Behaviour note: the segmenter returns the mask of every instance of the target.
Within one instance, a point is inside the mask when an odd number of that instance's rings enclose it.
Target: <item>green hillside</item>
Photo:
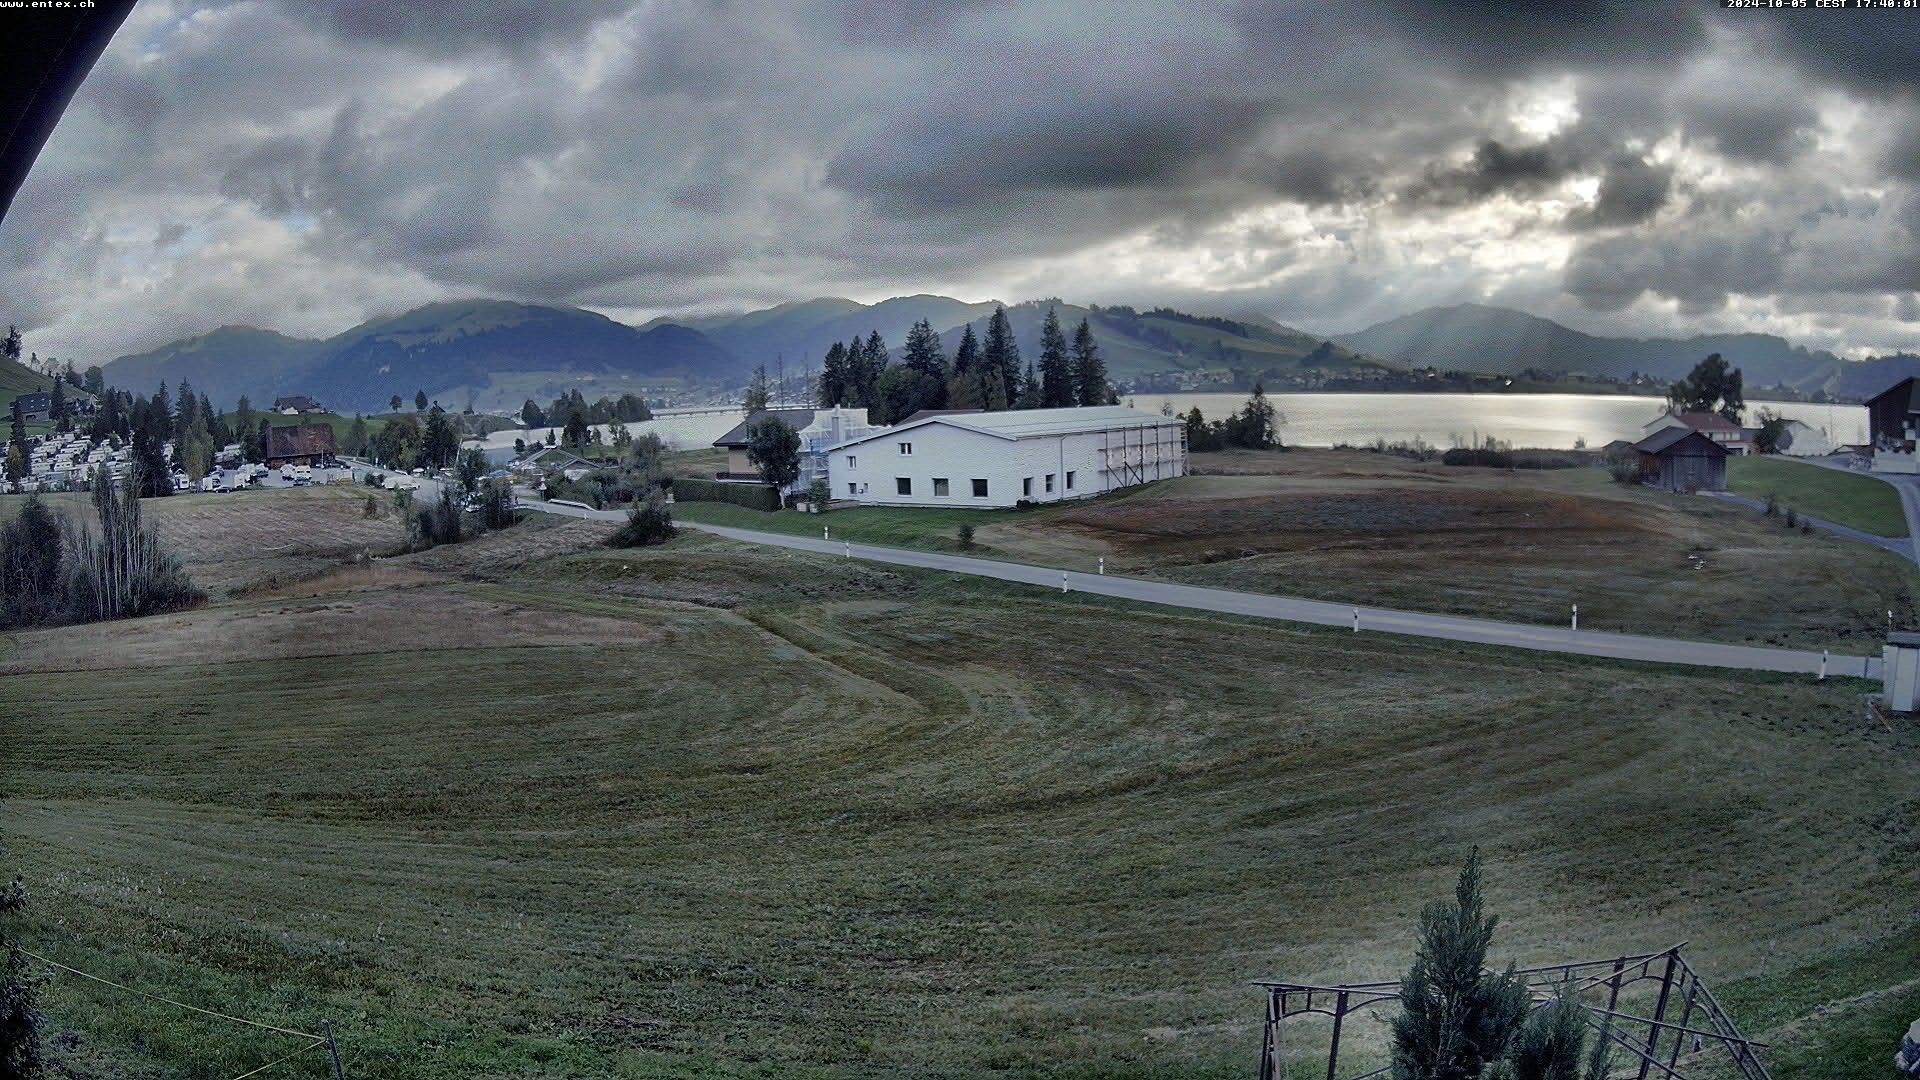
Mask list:
[[[22,394],[52,389],[55,380],[51,377],[37,373],[16,361],[0,358],[0,408],[9,405],[13,398]],[[70,394],[79,395],[80,391],[69,388]]]

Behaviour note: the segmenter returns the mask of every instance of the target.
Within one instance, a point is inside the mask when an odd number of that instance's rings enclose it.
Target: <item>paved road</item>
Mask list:
[[[1056,569],[987,559],[755,531],[683,521],[683,526],[743,542],[979,576],[1059,590],[1064,582],[1068,590],[1198,610],[1347,628],[1352,628],[1357,611],[1361,630],[1608,658],[1749,670],[1818,674],[1822,665],[1822,653],[1608,633],[1324,602]],[[523,493],[522,508],[604,522],[624,520],[624,512],[591,510],[542,502]],[[1882,662],[1876,657],[1835,655],[1829,660],[1828,673],[1878,678]]]

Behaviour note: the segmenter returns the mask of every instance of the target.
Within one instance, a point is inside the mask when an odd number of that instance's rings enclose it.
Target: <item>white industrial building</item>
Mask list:
[[[1183,420],[1116,406],[929,415],[836,444],[827,452],[832,497],[871,505],[1005,507],[1091,497],[1130,486],[1185,475],[1188,463]]]

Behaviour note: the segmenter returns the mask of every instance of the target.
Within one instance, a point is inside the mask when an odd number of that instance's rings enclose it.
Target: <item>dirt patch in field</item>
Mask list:
[[[453,575],[476,580],[500,580],[524,566],[582,552],[602,549],[617,526],[611,523],[533,514],[515,526],[458,544],[430,549],[387,561],[414,571]]]
[[[626,620],[552,611],[480,599],[427,585],[213,608],[150,618],[28,632],[14,636],[15,653],[0,665],[0,674],[244,662],[268,663],[295,657],[345,656],[370,653],[603,643],[630,644],[658,639],[658,630]]]
[[[1054,525],[1093,532],[1122,550],[1148,556],[1167,554],[1199,544],[1228,542],[1268,550],[1316,546],[1335,540],[1408,537],[1431,538],[1441,534],[1532,533],[1579,530],[1589,542],[1595,533],[1642,533],[1645,528],[1620,509],[1591,501],[1538,493],[1524,494],[1475,489],[1392,489],[1284,494],[1225,499],[1125,501],[1073,510],[1054,519]]]
[[[387,553],[405,541],[404,525],[388,504],[376,498],[377,518],[365,517],[365,490],[317,488],[180,497],[149,501],[142,505],[164,541],[179,554],[193,580],[215,597],[229,596],[259,585],[293,581],[359,555]]]

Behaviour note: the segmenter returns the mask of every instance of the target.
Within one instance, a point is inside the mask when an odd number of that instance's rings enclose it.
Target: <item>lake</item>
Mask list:
[[[1286,421],[1280,433],[1287,444],[1309,446],[1409,441],[1419,438],[1442,449],[1489,434],[1516,447],[1570,449],[1581,439],[1595,449],[1614,439],[1638,440],[1643,426],[1662,411],[1665,399],[1625,395],[1390,393],[1275,393],[1267,396]],[[1863,406],[1758,401],[1748,400],[1744,421],[1754,426],[1759,409],[1766,406],[1825,432],[1838,443],[1867,442],[1867,413]],[[1221,419],[1245,404],[1245,393],[1179,393],[1166,395],[1136,395],[1135,408],[1157,410],[1167,401],[1181,415],[1197,405],[1207,420]]]
[[[1274,393],[1267,397],[1285,418],[1281,433],[1286,444],[1308,446],[1411,441],[1418,438],[1441,448],[1491,435],[1517,447],[1571,449],[1579,439],[1596,448],[1614,439],[1638,439],[1643,425],[1662,411],[1663,399],[1637,396],[1561,394],[1346,393]],[[1762,406],[1807,423],[1841,444],[1867,442],[1867,414],[1864,406],[1749,401],[1745,418],[1751,426]],[[740,421],[742,412],[675,414],[665,411],[657,420],[627,424],[630,433],[654,432],[673,450],[705,447]],[[1158,411],[1165,402],[1181,415],[1197,405],[1208,420],[1220,419],[1243,406],[1246,395],[1229,393],[1180,393],[1132,397],[1135,408]],[[498,431],[481,444],[490,450],[510,450],[516,438],[543,442],[547,429]]]

